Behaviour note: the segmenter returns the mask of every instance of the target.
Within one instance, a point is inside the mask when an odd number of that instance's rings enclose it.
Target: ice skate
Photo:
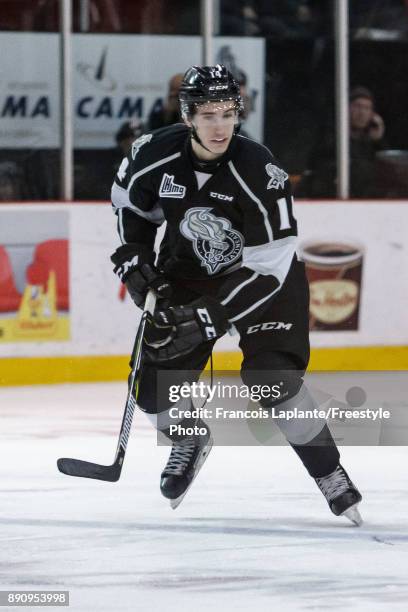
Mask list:
[[[352,482],[343,467],[339,464],[335,470],[329,475],[319,478],[314,478],[317,484],[327,501],[332,512],[337,516],[345,516],[353,523],[357,526],[361,526],[363,521],[358,509],[358,505],[362,498],[361,494]]]
[[[210,431],[203,422],[200,422],[200,427],[206,426],[207,434],[204,436],[190,436],[180,441],[174,441],[168,461],[164,470],[161,475],[160,489],[162,494],[170,500],[170,504],[173,509],[178,507],[208,456],[213,444],[213,440]]]

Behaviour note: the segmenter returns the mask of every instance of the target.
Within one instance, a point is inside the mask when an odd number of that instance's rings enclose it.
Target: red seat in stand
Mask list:
[[[13,272],[8,254],[5,248],[0,245],[0,312],[10,312],[17,311],[20,305],[21,297],[22,297],[15,287]]]
[[[45,291],[47,288],[47,284],[50,272],[54,271],[56,276],[57,292],[57,310],[69,310],[69,273],[68,250],[68,241],[63,238],[58,240],[49,240],[38,244],[35,249],[33,261],[27,269],[26,275],[28,283],[35,285],[42,285]]]

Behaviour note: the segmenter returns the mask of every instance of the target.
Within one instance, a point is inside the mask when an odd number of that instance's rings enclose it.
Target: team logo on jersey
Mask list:
[[[195,253],[201,261],[201,265],[205,267],[210,274],[214,274],[221,268],[229,265],[238,259],[242,253],[244,241],[242,235],[237,231],[233,229],[229,220],[222,217],[218,217],[209,212],[211,208],[200,208],[196,207],[188,210],[180,224],[180,230],[183,236],[192,241],[193,247]]]
[[[162,178],[162,179],[159,191],[159,195],[162,196],[172,198],[182,198],[185,196],[186,188],[185,186],[174,183],[174,175],[169,175],[165,173]]]
[[[270,163],[268,163],[265,167],[267,174],[271,177],[267,185],[267,190],[272,188],[276,189],[283,188],[285,182],[288,178],[288,174],[283,170],[277,166]]]
[[[150,142],[153,136],[153,134],[147,134],[140,136],[132,145],[131,153],[132,157],[132,159],[136,159],[135,158],[142,146]]]

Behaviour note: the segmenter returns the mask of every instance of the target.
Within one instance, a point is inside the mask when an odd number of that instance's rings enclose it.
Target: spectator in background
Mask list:
[[[221,0],[220,8],[221,18],[221,34],[225,35],[248,36],[255,36],[260,34],[261,29],[259,23],[259,18],[257,12],[257,2],[254,0]]]
[[[120,157],[120,161],[129,153],[133,142],[143,134],[144,130],[144,126],[142,122],[137,119],[133,119],[122,124],[119,129],[115,136],[115,138],[117,145],[117,149],[118,157]]]
[[[4,161],[0,163],[0,202],[14,201],[23,200],[25,195],[23,192],[23,173],[20,167],[15,162],[9,161]]]
[[[382,119],[374,110],[374,98],[371,92],[367,89],[363,87],[355,87],[350,94],[350,129],[352,142],[358,143],[366,142],[373,143],[382,141],[385,129],[384,123]]]
[[[119,128],[115,135],[116,147],[111,149],[112,155],[110,159],[110,169],[103,175],[111,179],[116,174],[123,159],[125,157],[130,153],[133,142],[143,134],[145,130],[144,124],[138,119],[133,119],[123,123]],[[104,184],[104,193],[110,194],[110,186]],[[98,180],[101,180],[100,176]],[[105,183],[105,178],[103,180]]]
[[[129,152],[132,144],[144,131],[144,126],[140,120],[136,119],[132,119],[122,123],[114,136],[116,145],[106,149],[90,150],[75,150],[75,156],[74,173],[75,191],[74,198],[80,200],[108,200],[110,196],[111,183],[113,178],[117,172],[123,159]]]
[[[406,40],[408,36],[408,4],[407,0],[388,0],[380,2],[373,2],[373,0],[354,0],[350,3],[350,29],[354,39],[391,40]]]
[[[55,200],[59,198],[59,183],[60,151],[55,149],[25,148],[5,149],[0,147],[0,201],[41,200]]]
[[[60,198],[60,169],[61,157],[60,150],[56,149],[33,149],[28,151],[24,158],[24,162],[23,166],[24,172],[25,189],[27,193],[27,199],[42,200],[54,200]]]
[[[168,86],[168,92],[164,103],[155,106],[151,112],[148,121],[148,131],[167,126],[176,123],[181,122],[181,118],[179,108],[178,94],[183,78],[183,74],[176,74],[171,77]]]
[[[261,28],[261,35],[272,37],[276,40],[310,38],[314,36],[318,15],[318,5],[323,3],[310,0],[274,0],[274,3],[269,0],[256,0],[259,23]]]
[[[375,174],[376,152],[388,148],[384,138],[385,127],[383,119],[374,109],[374,98],[371,92],[363,87],[357,87],[351,91],[350,98],[350,175],[351,197],[371,197],[379,195]]]
[[[385,127],[382,118],[375,111],[373,94],[366,87],[355,87],[350,93],[350,198],[368,198],[381,196],[376,179],[376,153],[388,147],[384,138]],[[296,191],[297,197],[336,197],[336,154],[334,129],[331,129],[319,142],[312,153],[308,169],[304,174]]]
[[[261,0],[221,0],[221,34],[228,35],[255,36],[259,35],[273,38],[275,40],[309,38],[313,37],[317,28],[320,15],[320,8],[323,3],[315,0]]]

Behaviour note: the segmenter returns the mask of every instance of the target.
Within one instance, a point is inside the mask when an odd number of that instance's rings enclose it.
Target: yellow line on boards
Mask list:
[[[129,372],[129,356],[98,356],[39,357],[27,358],[0,358],[0,386],[86,382],[110,381],[125,380]],[[408,370],[408,346],[373,346],[371,347],[317,348],[312,350],[309,371],[333,371]],[[240,352],[220,352],[214,354],[214,370],[221,370],[240,371],[242,357]]]
[[[126,379],[129,369],[129,356],[66,356],[62,357],[7,358],[0,359],[0,385],[20,385],[86,382],[111,381]]]

